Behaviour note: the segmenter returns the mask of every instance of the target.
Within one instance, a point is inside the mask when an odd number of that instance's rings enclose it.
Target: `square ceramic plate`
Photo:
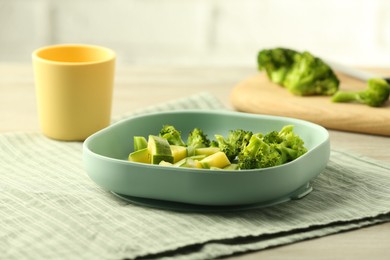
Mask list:
[[[328,162],[330,154],[330,144],[328,131],[321,126],[305,121],[291,118],[226,111],[185,110],[181,111],[156,113],[132,117],[112,125],[92,135],[83,144],[83,159],[86,170],[91,179],[105,190],[110,191],[122,198],[139,204],[181,210],[231,210],[264,207],[304,196],[311,191],[310,181],[323,171]],[[280,166],[261,169],[234,171],[181,168],[152,165],[131,162],[127,160],[128,155],[133,149],[133,136],[141,135],[146,137],[150,134],[157,134],[165,123],[172,125],[182,132],[183,138],[195,127],[201,128],[212,140],[215,133],[226,135],[230,130],[239,128],[256,132],[266,133],[274,130],[278,131],[285,125],[295,125],[294,130],[305,142],[308,152],[299,158],[293,161]]]

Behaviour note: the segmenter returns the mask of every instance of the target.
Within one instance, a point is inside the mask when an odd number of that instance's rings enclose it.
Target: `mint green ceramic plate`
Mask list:
[[[156,113],[140,116],[132,117],[112,125],[92,135],[83,144],[83,159],[86,171],[92,180],[98,185],[122,198],[137,204],[162,208],[191,210],[208,209],[235,210],[268,206],[304,196],[311,191],[310,181],[323,171],[328,162],[330,154],[330,144],[328,131],[320,126],[306,121],[290,118],[225,111],[186,110],[182,111]],[[229,130],[238,128],[264,133],[280,129],[284,126],[290,124],[295,126],[294,130],[305,142],[308,152],[296,160],[280,166],[268,168],[242,171],[217,171],[198,169],[179,168],[137,163],[127,161],[128,154],[133,150],[133,136],[138,135],[145,136],[158,133],[164,123],[173,125],[182,132],[184,136],[195,127],[201,128],[211,139],[216,133],[226,135]]]

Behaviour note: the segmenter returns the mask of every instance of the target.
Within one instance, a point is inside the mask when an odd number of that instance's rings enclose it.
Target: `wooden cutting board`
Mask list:
[[[265,73],[259,73],[241,82],[233,88],[230,98],[233,106],[236,110],[244,112],[282,116],[297,118],[302,119],[316,123],[325,127],[331,129],[370,134],[390,136],[390,101],[387,101],[384,107],[375,108],[360,104],[350,103],[332,103],[330,97],[324,96],[313,96],[307,97],[295,96],[282,87],[270,82]],[[357,90],[366,88],[366,83],[339,73],[337,73],[340,80],[340,89],[345,90]]]

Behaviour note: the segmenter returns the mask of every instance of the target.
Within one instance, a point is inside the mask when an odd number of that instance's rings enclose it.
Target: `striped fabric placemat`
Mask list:
[[[128,203],[101,189],[90,180],[82,166],[82,142],[60,142],[49,139],[36,132],[1,133],[0,141],[0,259],[127,259],[143,258],[174,259],[210,259],[237,253],[263,249],[383,222],[390,219],[390,165],[381,163],[343,151],[332,150],[330,162],[325,170],[312,183],[314,191],[302,199],[292,201],[268,208],[238,212],[210,213],[185,213],[147,208]],[[136,113],[181,109],[223,109],[223,105],[212,95],[205,93],[155,106]],[[134,113],[130,113],[114,119],[114,121],[122,119]]]

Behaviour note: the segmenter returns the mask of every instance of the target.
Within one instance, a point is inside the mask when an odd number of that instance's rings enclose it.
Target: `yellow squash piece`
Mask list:
[[[160,161],[159,165],[164,166],[173,166],[173,164],[169,162],[167,162],[163,160],[161,161]]]
[[[195,155],[204,155],[208,156],[212,154],[216,153],[220,151],[220,148],[216,147],[204,147],[202,148],[196,148],[195,151]]]
[[[202,166],[199,160],[203,159],[207,156],[203,155],[200,155],[196,156],[186,157],[179,161],[173,164],[173,166],[178,167],[195,168],[202,168]]]
[[[150,164],[150,158],[149,151],[147,148],[143,148],[145,149],[138,150],[129,154],[128,159],[130,161],[142,163],[146,163]]]
[[[207,168],[208,169],[212,167],[223,168],[231,164],[229,160],[224,152],[219,151],[219,152],[213,154],[208,156],[200,161],[200,164],[201,162],[203,168]]]
[[[170,145],[170,148],[172,153],[173,159],[173,163],[175,163],[187,157],[187,148],[183,146],[174,145]]]

